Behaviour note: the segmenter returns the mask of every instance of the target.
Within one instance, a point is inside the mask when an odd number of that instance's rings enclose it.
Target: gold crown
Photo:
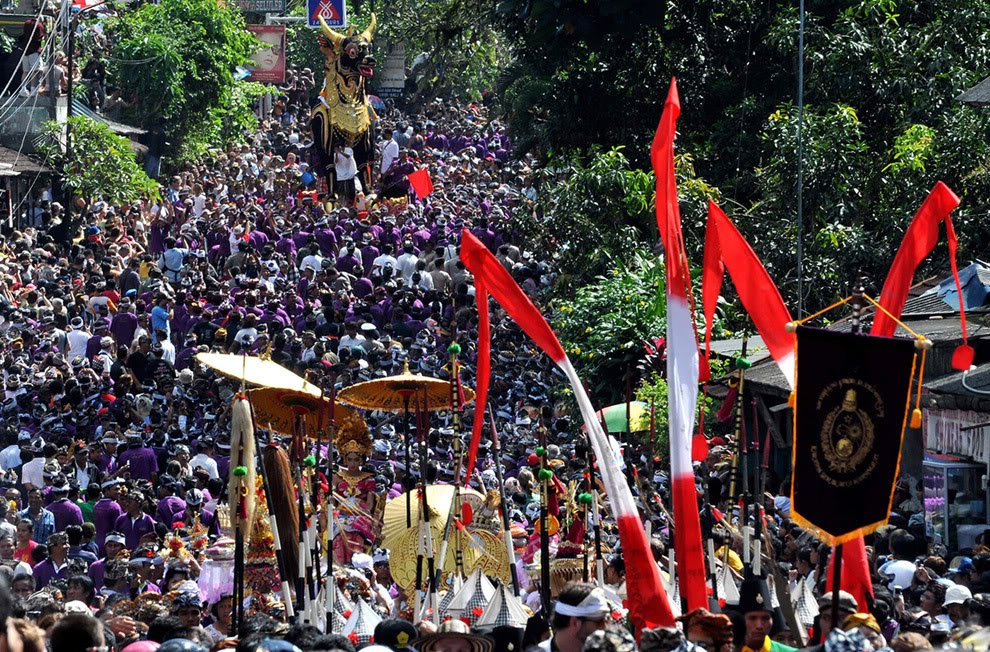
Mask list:
[[[366,423],[361,416],[355,414],[345,419],[338,427],[335,439],[338,451],[343,455],[351,453],[358,453],[365,456],[370,455],[372,447],[372,440]]]

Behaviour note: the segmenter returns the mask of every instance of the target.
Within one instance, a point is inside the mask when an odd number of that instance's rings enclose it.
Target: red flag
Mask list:
[[[702,299],[706,322],[705,357],[708,358],[713,317],[725,270],[729,272],[744,307],[752,318],[757,329],[791,388],[794,388],[794,358],[795,334],[786,331],[786,324],[791,321],[791,316],[777,288],[759,259],[743,236],[719,207],[709,200],[709,216],[707,225],[702,287],[703,295]]]
[[[908,229],[892,264],[880,295],[879,303],[895,317],[900,318],[916,268],[934,247],[938,240],[938,224],[945,219],[951,269],[959,297],[963,345],[957,348],[952,359],[952,366],[959,370],[968,370],[973,363],[973,350],[968,344],[962,291],[956,263],[957,238],[949,215],[960,203],[959,198],[942,181],[938,181],[917,212]],[[876,312],[871,335],[892,336],[896,329],[896,322],[880,311]]]
[[[482,431],[484,423],[488,388],[490,380],[490,329],[488,305],[488,293],[483,280],[476,277],[475,282],[475,290],[479,321],[476,395],[472,438],[469,449],[469,456],[464,477],[466,480],[470,478],[475,464]]]
[[[582,383],[549,325],[508,272],[478,239],[463,228],[460,255],[462,260],[475,277],[476,288],[481,285],[498,302],[540,348],[554,360],[567,376],[585,424],[614,516],[619,528],[621,544],[627,567],[627,591],[630,608],[630,617],[638,632],[644,627],[675,626],[674,616],[662,584],[658,565],[654,562],[644,528],[627,482],[611,452],[609,443]]]
[[[651,158],[656,177],[656,207],[657,221],[665,249],[667,312],[667,339],[668,420],[674,502],[675,546],[679,568],[678,575],[681,594],[686,596],[688,611],[707,606],[705,565],[692,458],[692,440],[699,382],[699,354],[693,312],[688,264],[682,235],[674,168],[673,145],[680,108],[676,82],[674,78],[651,149]]]
[[[419,198],[423,198],[432,193],[434,189],[431,178],[426,168],[422,168],[408,175],[408,180]]]
[[[863,536],[860,536],[843,544],[843,556],[840,583],[840,589],[849,593],[857,600],[859,612],[867,612],[870,604],[867,600],[867,593],[872,601],[873,591]],[[826,591],[832,591],[833,566],[835,557],[835,548],[833,548],[828,567]]]

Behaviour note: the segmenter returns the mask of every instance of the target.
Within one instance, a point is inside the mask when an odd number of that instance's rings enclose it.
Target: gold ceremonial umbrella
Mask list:
[[[389,548],[408,532],[405,493],[387,502],[383,512],[382,547]],[[454,485],[435,485],[427,485],[427,500],[430,511],[430,527],[434,534],[439,533],[441,541],[455,489]],[[479,500],[483,503],[484,497],[473,488],[461,488],[461,501],[476,504]],[[414,491],[412,497],[412,522],[417,523],[421,515],[422,503]],[[439,555],[439,546],[435,549]]]
[[[471,531],[471,535],[479,537],[485,551],[480,554],[477,563],[489,577],[497,577],[504,585],[511,585],[511,573],[508,554],[505,545],[501,539],[490,531],[480,529]],[[466,572],[470,573],[473,569],[473,565],[470,569],[466,568]]]
[[[393,544],[387,547],[390,551],[390,569],[393,579],[399,587],[408,590],[416,587],[416,573],[418,550],[418,526],[413,526],[395,538]],[[441,569],[446,573],[456,573],[456,545],[451,541],[442,565],[438,559],[436,569]],[[478,562],[478,558],[482,556],[482,552],[470,547],[465,540],[463,547],[463,561],[465,572],[470,572]],[[434,555],[439,556],[443,535],[442,526],[440,531],[430,528],[433,541]],[[427,565],[425,561],[422,568],[423,580],[427,579]]]
[[[229,354],[207,353],[198,353],[195,360],[225,375],[252,385],[300,392],[319,398],[321,394],[320,388],[289,370],[270,360],[256,357]]]
[[[249,391],[256,425],[263,428],[270,427],[276,432],[291,436],[295,430],[295,419],[297,414],[302,414],[307,437],[315,439],[317,431],[321,423],[321,407],[323,428],[329,427],[331,402],[328,397],[322,399],[304,392],[268,387]],[[337,402],[334,408],[334,425],[338,425],[344,420],[354,415],[354,410]]]
[[[409,409],[416,410],[417,397],[420,401],[419,410],[423,410],[422,401],[423,391],[426,390],[426,411],[437,411],[450,409],[450,382],[410,372],[407,360],[401,374],[359,383],[341,390],[337,396],[339,402],[361,409],[374,409],[392,412],[399,412]],[[466,405],[474,399],[476,393],[468,388],[463,388]]]

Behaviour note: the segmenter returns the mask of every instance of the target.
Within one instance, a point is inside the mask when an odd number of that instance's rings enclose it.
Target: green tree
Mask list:
[[[114,44],[109,72],[127,92],[134,92],[139,100],[128,117],[145,128],[164,120],[168,140],[163,159],[167,168],[202,154],[209,146],[219,144],[251,123],[249,99],[257,89],[234,80],[234,72],[256,50],[256,40],[245,29],[244,19],[235,5],[206,0],[163,0],[159,4],[149,3],[109,21],[107,26],[109,41]]]
[[[44,124],[40,148],[47,158],[50,166],[59,172],[63,185],[71,189],[74,196],[81,197],[88,203],[100,195],[115,203],[131,202],[144,197],[158,197],[159,185],[147,176],[144,171],[137,163],[129,140],[110,131],[106,124],[94,121],[84,116],[74,116],[70,119],[71,147],[67,154],[60,141],[66,125],[51,120]]]

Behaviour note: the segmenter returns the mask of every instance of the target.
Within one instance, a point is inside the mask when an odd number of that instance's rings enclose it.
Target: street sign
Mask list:
[[[285,0],[236,0],[236,4],[241,10],[246,12],[263,13],[281,14],[285,12]]]
[[[400,42],[393,46],[385,57],[378,89],[381,95],[387,97],[397,97],[401,95],[405,86],[406,74],[405,65],[404,44]]]
[[[325,21],[330,28],[338,29],[346,27],[347,23],[346,16],[346,5],[345,0],[308,0],[308,23],[309,27],[317,28],[320,27],[319,18],[322,15]]]

